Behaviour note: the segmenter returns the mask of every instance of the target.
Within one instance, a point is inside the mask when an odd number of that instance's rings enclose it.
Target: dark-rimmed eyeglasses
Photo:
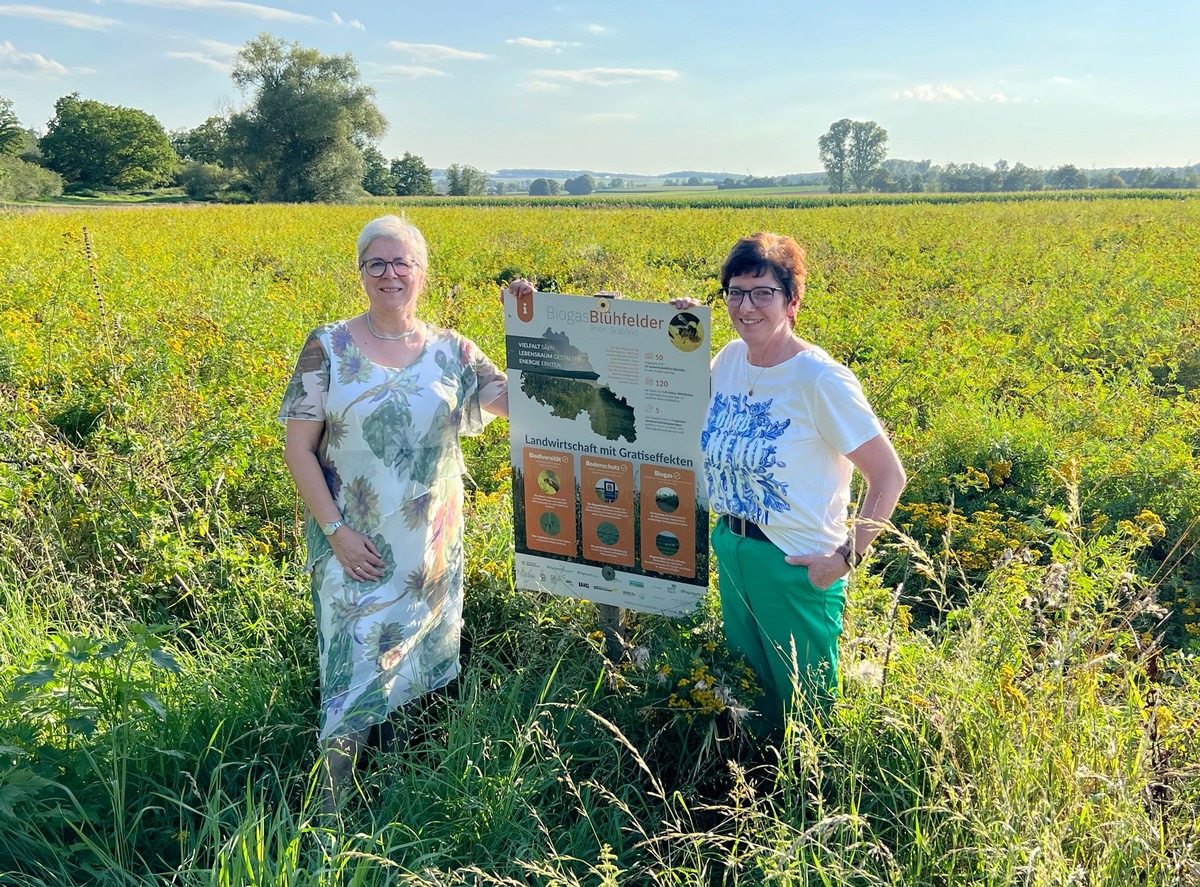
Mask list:
[[[785,292],[784,288],[780,287],[758,286],[747,290],[734,287],[721,288],[721,297],[728,305],[735,306],[740,305],[747,296],[753,307],[764,308],[771,304],[775,292]]]
[[[421,267],[416,263],[400,259],[391,260],[374,259],[360,263],[360,270],[365,271],[371,278],[381,278],[386,272],[387,267],[391,265],[396,276],[401,278],[410,276],[415,268]]]

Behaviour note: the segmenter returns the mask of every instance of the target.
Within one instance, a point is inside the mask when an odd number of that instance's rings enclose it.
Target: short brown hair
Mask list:
[[[721,287],[727,287],[732,277],[748,273],[758,278],[772,271],[785,291],[789,303],[801,299],[804,293],[806,273],[805,251],[792,237],[765,232],[759,232],[739,239],[723,262],[720,273]]]

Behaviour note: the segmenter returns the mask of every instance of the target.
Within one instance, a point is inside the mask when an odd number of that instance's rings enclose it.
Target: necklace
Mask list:
[[[373,326],[369,310],[365,315],[367,325],[370,332],[377,339],[393,341],[401,340],[405,340],[417,334],[419,328],[414,326],[414,328],[397,335],[384,335],[377,332]]]
[[[746,379],[748,390],[748,396],[753,396],[755,387],[761,379],[762,375],[768,367],[766,366],[761,367],[758,374],[755,378],[752,384],[750,380],[749,369],[751,365],[747,356],[745,368]]]

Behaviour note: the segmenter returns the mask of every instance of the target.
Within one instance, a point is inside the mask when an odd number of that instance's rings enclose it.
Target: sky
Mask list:
[[[44,133],[59,98],[77,91],[83,98],[147,111],[169,131],[188,128],[248,102],[229,78],[230,64],[243,44],[264,32],[328,55],[351,54],[390,126],[378,145],[388,159],[411,151],[436,168],[459,162],[491,173],[503,168],[539,168],[650,175],[686,170],[765,177],[821,170],[816,140],[838,119],[873,120],[889,132],[889,158],[992,165],[1000,159],[1048,169],[1068,163],[1084,168],[1185,166],[1200,162],[1200,0],[1138,3],[1012,0],[931,0],[913,5],[863,0],[764,0],[751,4],[705,0],[583,0],[572,2],[453,0],[431,3],[324,0],[27,0],[18,4],[0,0],[0,96],[10,99],[21,124]]]

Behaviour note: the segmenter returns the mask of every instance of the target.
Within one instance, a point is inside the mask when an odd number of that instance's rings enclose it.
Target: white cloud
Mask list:
[[[228,74],[231,68],[231,63],[228,61],[222,61],[202,52],[176,51],[170,51],[165,54],[171,58],[193,61],[206,66],[218,72]]]
[[[646,81],[673,81],[681,76],[677,71],[666,69],[601,68],[567,70],[534,70],[529,73],[535,79],[530,83],[554,83],[559,81],[599,86],[624,85]]]
[[[894,94],[894,98],[929,102],[952,101],[959,101],[966,100],[972,97],[970,90],[962,91],[948,84],[943,84],[936,86],[929,84],[923,84],[912,88],[899,91]]]
[[[387,46],[405,53],[415,60],[420,61],[463,60],[483,60],[489,58],[486,54],[458,49],[438,44],[422,44],[391,41]]]
[[[446,72],[433,68],[422,66],[394,65],[373,65],[371,69],[383,75],[393,75],[416,79],[424,77],[444,77],[449,76]]]
[[[1058,84],[1068,84],[1072,82],[1071,78],[1061,75],[1057,75],[1051,78],[1051,82]]]
[[[28,5],[0,5],[0,15],[41,20],[74,28],[86,30],[103,31],[120,24],[117,20],[71,11]]]
[[[521,37],[506,40],[506,43],[530,48],[552,51],[557,54],[562,52],[564,48],[582,45],[578,43],[525,37]]]
[[[365,32],[366,28],[361,22],[355,19],[347,21],[342,18],[337,12],[330,12],[331,20],[335,25],[347,27]]]
[[[610,30],[606,27],[595,23],[587,25],[588,32],[594,35],[600,35]]]
[[[61,76],[68,73],[68,68],[60,63],[46,58],[40,54],[20,51],[9,41],[0,42],[0,74],[27,77]]]
[[[203,10],[270,21],[300,23],[320,23],[318,18],[263,5],[240,2],[236,0],[115,0],[115,2],[177,10]]]
[[[208,50],[210,55],[232,59],[241,49],[241,46],[208,39],[201,39],[196,42]]]

